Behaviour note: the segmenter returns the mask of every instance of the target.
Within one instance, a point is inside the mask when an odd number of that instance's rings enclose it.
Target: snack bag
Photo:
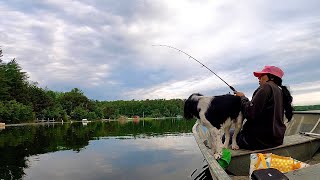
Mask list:
[[[283,173],[285,173],[294,170],[300,169],[309,166],[309,165],[303,162],[294,159],[290,157],[280,156],[270,153],[263,154],[261,153],[255,154],[257,153],[254,153],[250,155],[250,169],[249,174],[251,175],[254,170],[270,168],[274,168],[277,169]]]

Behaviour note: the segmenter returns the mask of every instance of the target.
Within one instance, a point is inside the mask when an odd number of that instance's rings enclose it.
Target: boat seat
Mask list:
[[[320,173],[319,168],[320,170],[320,164],[316,164],[307,168],[303,168],[298,170],[292,171],[285,174],[289,179],[302,180],[315,179],[319,179]]]
[[[297,134],[293,134],[295,135],[286,136],[284,137],[284,141],[282,145],[272,148],[265,149],[259,150],[247,150],[243,149],[235,150],[231,150],[232,154],[232,157],[239,156],[248,155],[252,153],[258,153],[267,151],[271,151],[275,149],[279,149],[288,146],[295,145],[298,143],[304,143],[318,138],[303,135]]]

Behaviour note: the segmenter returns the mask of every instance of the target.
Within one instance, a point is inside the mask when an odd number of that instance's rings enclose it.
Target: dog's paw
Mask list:
[[[216,153],[213,155],[216,160],[220,159],[222,156],[222,152],[218,153]]]
[[[208,140],[204,140],[203,142],[205,146],[209,148]]]
[[[240,149],[238,145],[236,144],[232,144],[232,148],[233,150],[237,150]]]

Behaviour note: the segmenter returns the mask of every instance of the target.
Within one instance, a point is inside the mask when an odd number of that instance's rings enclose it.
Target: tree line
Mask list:
[[[92,100],[85,96],[83,92],[78,88],[74,88],[69,92],[58,92],[39,87],[37,82],[32,82],[19,64],[15,58],[6,63],[1,59],[3,56],[1,48],[0,50],[0,122],[11,123],[33,122],[38,119],[39,120],[54,119],[59,121],[80,120],[85,118],[91,120],[109,118],[115,119],[121,116],[132,117],[132,116],[149,117],[174,117],[178,115],[182,115],[183,107],[183,100],[179,99],[165,100],[166,99],[146,100],[137,100],[125,101],[121,100],[115,101],[102,101]]]
[[[305,111],[316,110],[320,110],[320,105],[310,105],[306,106],[296,106],[293,108],[297,111]]]

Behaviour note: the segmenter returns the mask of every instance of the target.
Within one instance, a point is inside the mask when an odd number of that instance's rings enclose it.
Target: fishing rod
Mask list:
[[[198,60],[187,53],[179,49],[172,46],[166,45],[151,45],[154,46],[158,46],[170,48],[178,51],[179,52],[184,54],[188,56],[189,58],[190,60],[190,58],[194,60],[200,64],[207,69],[221,80],[227,85],[229,86],[229,87],[234,93],[237,92],[235,89],[224,80],[213,71],[205,65]]]

